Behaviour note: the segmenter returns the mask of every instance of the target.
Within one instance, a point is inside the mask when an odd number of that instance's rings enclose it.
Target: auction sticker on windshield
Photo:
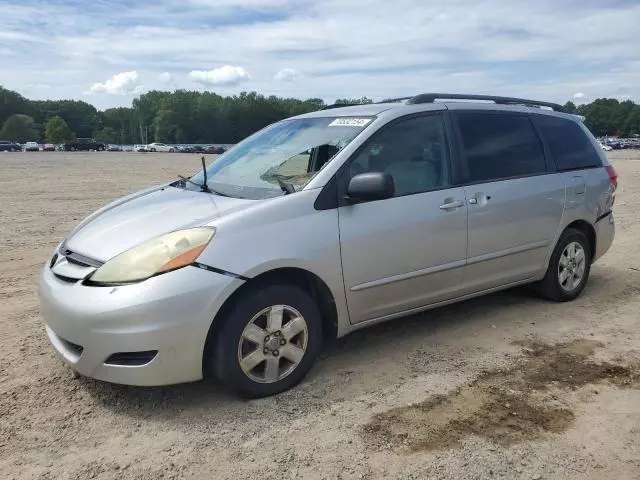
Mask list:
[[[330,123],[329,126],[346,126],[359,127],[363,127],[370,123],[372,119],[370,118],[337,118]]]

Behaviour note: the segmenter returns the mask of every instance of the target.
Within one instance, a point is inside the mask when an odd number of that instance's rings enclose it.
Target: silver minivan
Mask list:
[[[534,283],[545,297],[559,302],[575,299],[586,285],[591,264],[608,250],[614,238],[613,205],[618,176],[579,117],[565,113],[560,105],[513,98],[446,94],[426,94],[375,104],[326,109],[280,121],[247,138],[194,176],[150,188],[116,201],[88,217],[60,244],[43,270],[39,290],[47,335],[60,358],[80,374],[111,382],[136,385],[160,385],[199,380],[208,374],[245,397],[273,395],[295,385],[308,373],[324,342],[369,325],[525,283]]]

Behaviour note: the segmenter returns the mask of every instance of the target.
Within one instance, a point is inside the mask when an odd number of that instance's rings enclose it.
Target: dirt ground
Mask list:
[[[290,478],[347,479],[389,478],[492,479],[640,479],[640,267],[640,151],[609,152],[621,179],[615,209],[618,235],[610,252],[594,265],[586,292],[574,303],[556,304],[541,300],[523,287],[370,328],[342,339],[324,353],[305,382],[293,390],[272,398],[245,401],[229,396],[208,382],[161,388],[124,387],[76,377],[55,356],[45,336],[36,293],[39,270],[57,244],[87,213],[124,194],[198,169],[199,156],[185,154],[83,153],[0,154],[0,478],[117,479],[199,478],[208,479]]]

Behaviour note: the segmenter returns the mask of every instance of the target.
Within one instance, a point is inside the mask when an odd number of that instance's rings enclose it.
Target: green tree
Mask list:
[[[640,134],[640,105],[634,105],[633,109],[629,113],[625,121],[623,128],[623,132],[624,136],[636,134]]]
[[[101,129],[100,120],[100,116],[96,108],[84,101],[70,100],[45,100],[43,101],[31,101],[34,121],[38,124],[44,124],[46,120],[54,116],[59,116],[65,120],[73,132],[79,137],[91,137],[94,132]]]
[[[322,99],[312,98],[305,100],[262,95],[255,92],[245,92],[232,96],[222,96],[210,91],[201,92],[184,90],[168,91],[151,91],[135,98],[131,107],[117,107],[100,112],[86,102],[74,100],[56,100],[36,101],[28,100],[17,93],[0,87],[0,127],[10,116],[21,115],[22,120],[12,119],[7,127],[3,127],[4,137],[11,136],[21,130],[20,140],[39,140],[44,132],[49,140],[46,122],[53,117],[59,117],[66,122],[70,130],[80,137],[95,136],[111,143],[148,143],[155,140],[171,143],[235,143],[267,125],[288,117],[322,109],[326,105]],[[591,103],[577,106],[571,102],[566,103],[567,110],[584,116],[586,124],[596,136],[609,135],[630,135],[640,133],[640,106],[630,101],[620,101],[610,98],[600,98]],[[367,97],[337,99],[335,104],[370,104],[373,100]],[[25,122],[24,115],[33,119]]]
[[[155,118],[161,107],[162,101],[167,97],[171,96],[172,92],[166,92],[154,90],[142,95],[134,99],[132,105],[136,115],[139,131],[138,138],[141,143],[152,143],[155,129]]]
[[[620,132],[622,125],[618,124],[619,119],[617,116],[620,106],[620,102],[616,99],[600,98],[589,104],[578,106],[578,113],[586,117],[585,124],[595,136],[614,135]]]
[[[139,141],[139,133],[138,122],[135,111],[131,108],[125,107],[110,108],[101,113],[101,121],[103,128],[110,127],[117,133],[114,143],[125,144],[132,144]]]
[[[21,113],[22,114],[32,114],[28,100],[18,93],[4,88],[0,85],[0,126],[12,115]]]
[[[575,104],[571,101],[567,101],[564,106],[568,113],[570,113],[574,114],[577,112],[577,108]]]
[[[117,143],[118,139],[118,133],[111,127],[106,126],[102,130],[95,134],[95,139],[102,142],[107,143]]]
[[[7,139],[23,143],[29,141],[36,141],[39,137],[38,131],[35,127],[34,119],[29,116],[22,114],[14,114],[7,119],[0,130],[0,138]]]
[[[52,143],[61,143],[74,140],[75,136],[64,119],[59,116],[53,116],[45,123],[45,141]]]

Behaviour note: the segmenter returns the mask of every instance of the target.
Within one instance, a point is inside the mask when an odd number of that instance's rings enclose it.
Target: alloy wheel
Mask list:
[[[238,345],[238,361],[243,372],[252,380],[259,383],[275,383],[285,378],[295,370],[302,360],[307,348],[309,337],[308,325],[304,318],[295,308],[285,305],[273,305],[258,312],[248,323],[244,329]]]
[[[568,244],[564,249],[559,259],[558,266],[558,280],[561,287],[567,292],[571,292],[579,286],[584,276],[586,268],[586,257],[584,249],[580,243],[574,241]]]

